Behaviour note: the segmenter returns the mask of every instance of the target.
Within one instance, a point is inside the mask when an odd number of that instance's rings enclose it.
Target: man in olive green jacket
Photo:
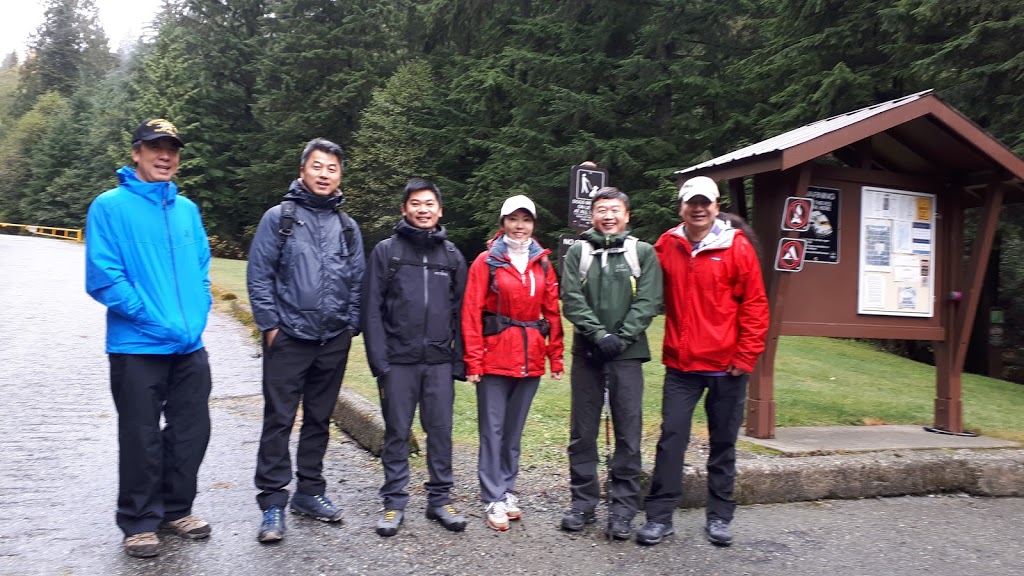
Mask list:
[[[610,463],[608,490],[610,505],[606,532],[616,539],[629,539],[632,533],[631,522],[638,509],[640,491],[643,377],[641,364],[651,359],[646,333],[649,324],[662,307],[662,272],[652,246],[628,236],[629,197],[616,188],[606,187],[599,190],[592,201],[592,225],[568,251],[563,262],[560,284],[564,316],[575,326],[571,375],[571,438],[568,450],[570,464],[572,507],[563,517],[561,524],[563,530],[577,531],[596,520],[594,511],[599,501],[598,457],[597,438],[606,387],[615,431],[615,451]]]

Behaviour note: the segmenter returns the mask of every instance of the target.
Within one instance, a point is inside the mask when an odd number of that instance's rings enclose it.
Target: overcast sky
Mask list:
[[[94,0],[98,10],[101,23],[106,33],[112,51],[116,51],[123,42],[131,43],[136,38],[143,33],[161,7],[162,0]],[[29,38],[43,22],[45,1],[41,0],[3,0],[4,7],[0,17],[0,59],[14,50],[19,51],[19,57],[23,59]]]

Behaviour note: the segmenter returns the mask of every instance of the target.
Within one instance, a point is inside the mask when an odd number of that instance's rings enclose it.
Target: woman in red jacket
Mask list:
[[[462,322],[467,380],[476,384],[480,441],[478,474],[489,527],[501,531],[509,529],[509,520],[518,520],[522,515],[514,489],[518,472],[521,438],[528,412],[548,358],[553,378],[560,379],[563,372],[563,333],[560,319],[557,277],[548,260],[549,250],[542,248],[532,237],[536,214],[535,204],[525,196],[519,195],[506,199],[499,217],[500,230],[490,242],[490,249],[481,253],[470,266],[462,310]]]

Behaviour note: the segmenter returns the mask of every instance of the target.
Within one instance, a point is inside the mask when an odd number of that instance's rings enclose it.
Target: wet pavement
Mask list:
[[[1022,575],[1024,498],[979,498],[955,495],[745,506],[737,512],[735,546],[725,550],[708,545],[701,534],[702,509],[676,512],[677,535],[650,549],[627,542],[606,543],[598,524],[572,536],[558,530],[557,523],[567,502],[567,479],[544,482],[526,477],[522,483],[524,519],[502,534],[487,530],[477,501],[476,478],[464,473],[457,480],[456,505],[471,516],[465,533],[451,534],[423,518],[423,490],[415,488],[403,529],[395,538],[383,539],[372,532],[378,510],[379,462],[338,431],[332,439],[325,464],[329,494],[346,512],[344,525],[327,525],[289,514],[287,539],[276,545],[261,545],[254,539],[259,520],[252,483],[262,406],[259,390],[260,361],[245,329],[227,316],[214,313],[205,336],[213,373],[213,437],[199,477],[200,492],[193,512],[211,521],[215,533],[206,541],[190,542],[162,533],[162,555],[150,560],[131,559],[121,552],[121,535],[114,523],[117,454],[116,416],[109,392],[107,360],[103,350],[104,310],[83,292],[83,246],[62,241],[0,235],[0,324],[5,332],[0,350],[0,575],[27,575],[440,574],[657,574],[860,575],[865,574]],[[422,484],[422,461],[415,458],[412,486]],[[472,454],[459,453],[460,470],[473,469]]]

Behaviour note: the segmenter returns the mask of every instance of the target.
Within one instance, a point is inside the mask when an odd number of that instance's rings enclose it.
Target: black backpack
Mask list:
[[[458,260],[455,255],[457,249],[454,244],[447,240],[443,240],[447,264],[429,262],[425,263],[420,259],[409,257],[406,253],[405,243],[398,239],[396,235],[392,235],[389,249],[389,265],[387,279],[387,288],[391,285],[397,273],[399,267],[405,265],[445,270],[449,271],[450,284],[453,294],[454,290],[456,272],[458,269]]]
[[[288,237],[292,235],[292,231],[295,221],[295,216],[296,202],[293,200],[285,200],[280,203],[281,209],[279,226],[280,242],[280,247],[283,248]],[[354,247],[356,223],[344,210],[335,210],[341,221],[342,228],[345,245],[345,249],[349,254]]]

